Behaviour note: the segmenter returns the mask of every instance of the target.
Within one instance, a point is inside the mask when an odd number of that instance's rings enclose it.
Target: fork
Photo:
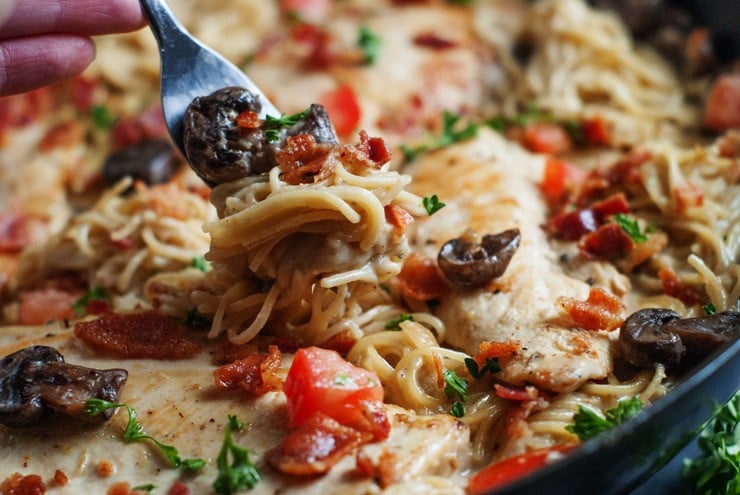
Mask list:
[[[161,99],[165,122],[172,140],[185,156],[183,140],[183,121],[186,110],[194,98],[208,95],[227,86],[239,86],[245,88],[257,96],[262,106],[260,117],[268,115],[279,117],[280,113],[253,81],[246,76],[243,71],[225,58],[192,36],[178,20],[165,0],[140,0],[142,8],[159,47],[161,74]]]

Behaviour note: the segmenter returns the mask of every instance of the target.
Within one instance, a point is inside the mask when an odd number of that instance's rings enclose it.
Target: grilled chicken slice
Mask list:
[[[521,244],[503,275],[483,288],[454,290],[444,297],[435,311],[447,326],[446,343],[475,355],[483,341],[519,343],[521,350],[497,377],[515,385],[532,384],[540,388],[558,392],[573,391],[588,379],[604,378],[612,369],[609,338],[605,333],[578,329],[557,303],[559,296],[586,300],[590,288],[589,284],[566,274],[558,263],[558,254],[550,245],[542,227],[546,219],[546,206],[538,187],[544,164],[543,157],[530,154],[491,131],[480,129],[478,137],[419,158],[410,172],[414,178],[410,189],[422,196],[437,194],[447,206],[427,219],[415,223],[411,238],[413,247],[435,258],[440,247],[448,240],[459,237],[470,227],[479,234],[494,234],[517,227],[521,233]],[[600,270],[614,278],[622,277],[612,270]],[[607,286],[617,284],[612,280],[604,280]]]

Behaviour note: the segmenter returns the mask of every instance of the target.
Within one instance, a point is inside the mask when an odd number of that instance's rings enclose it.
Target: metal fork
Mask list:
[[[183,119],[187,108],[194,98],[207,95],[227,86],[241,86],[258,96],[262,106],[261,117],[268,115],[279,117],[280,113],[257,86],[237,67],[225,58],[193,37],[176,18],[173,12],[165,0],[139,0],[159,47],[161,72],[161,99],[165,121],[172,140],[184,154],[183,135]]]

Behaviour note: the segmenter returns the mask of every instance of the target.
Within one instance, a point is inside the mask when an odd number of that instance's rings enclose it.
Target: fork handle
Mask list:
[[[165,0],[139,0],[150,27],[161,49],[164,47],[171,46],[186,39],[189,40],[187,36],[187,31],[184,27],[177,19],[170,7]]]

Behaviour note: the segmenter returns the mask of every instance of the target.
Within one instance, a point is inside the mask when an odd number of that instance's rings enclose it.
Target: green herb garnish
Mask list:
[[[446,147],[452,144],[473,138],[477,135],[478,125],[473,123],[469,123],[461,129],[455,130],[460,119],[460,116],[455,115],[446,110],[443,115],[442,130],[440,136],[425,144],[415,147],[400,146],[406,162],[413,161],[419,154],[430,151]]]
[[[405,313],[402,313],[398,318],[389,321],[385,324],[384,328],[387,330],[400,330],[400,323],[407,321],[414,321],[413,315]]]
[[[453,370],[446,370],[443,374],[444,380],[446,384],[444,388],[445,394],[450,398],[457,396],[463,402],[467,401],[468,387],[468,382],[462,378]]]
[[[232,432],[243,430],[244,424],[233,415],[229,415],[225,430],[224,442],[217,458],[218,476],[212,485],[217,495],[230,495],[244,488],[251,489],[260,481],[261,477],[256,467],[249,459],[250,451],[235,444],[232,439]],[[231,455],[231,464],[228,462]]]
[[[446,204],[440,201],[437,195],[435,195],[424,197],[422,201],[422,205],[430,216],[446,206]]]
[[[296,125],[301,120],[307,117],[310,112],[310,107],[302,112],[290,115],[283,115],[278,118],[268,115],[266,117],[262,127],[268,142],[272,143],[279,141],[280,130]]]
[[[627,233],[634,242],[639,243],[643,242],[647,240],[647,236],[640,231],[640,226],[636,219],[621,213],[617,213],[614,218],[616,222],[625,233]]]
[[[576,434],[582,442],[592,438],[613,427],[623,423],[636,415],[642,408],[642,401],[637,397],[620,401],[617,406],[606,411],[604,417],[602,417],[592,410],[581,405],[578,412],[573,417],[574,423],[564,427],[568,432]]]
[[[382,44],[381,38],[371,31],[365,26],[361,26],[359,30],[358,40],[357,43],[363,54],[365,64],[374,64],[377,59],[378,53]]]
[[[93,300],[109,300],[109,297],[101,286],[97,286],[85,294],[73,303],[72,307],[76,316],[83,316],[87,314],[87,305]]]
[[[152,492],[156,487],[156,485],[152,484],[141,484],[143,485],[138,485],[132,488],[132,492],[142,491],[148,493]]]
[[[206,261],[204,256],[200,256],[192,258],[191,263],[191,267],[199,270],[205,273],[205,272],[209,271],[210,267],[209,263]]]
[[[736,393],[724,406],[716,408],[714,414],[700,434],[698,440],[698,446],[702,452],[702,456],[693,460],[685,459],[681,475],[682,481],[691,487],[693,493],[704,495],[737,495],[740,491],[740,393]]]
[[[160,450],[172,467],[184,472],[195,472],[201,470],[206,464],[204,460],[200,459],[181,459],[175,447],[164,444],[144,433],[143,427],[137,420],[136,412],[133,408],[126,404],[114,403],[98,399],[91,399],[86,402],[85,411],[93,417],[107,410],[122,407],[126,409],[128,414],[128,422],[125,430],[123,434],[123,438],[126,442],[141,441],[150,441]]]
[[[103,130],[107,130],[113,127],[117,120],[117,117],[106,107],[102,105],[95,105],[90,108],[90,114],[93,125],[96,129]]]
[[[454,417],[459,418],[464,416],[465,414],[465,408],[464,406],[461,402],[457,401],[455,401],[451,409],[451,413]]]
[[[502,369],[497,358],[487,358],[483,367],[479,369],[477,362],[471,358],[465,358],[464,362],[471,376],[476,379],[480,379],[487,373],[496,373],[501,371]]]
[[[716,313],[716,308],[714,304],[710,302],[702,307],[703,311],[705,315],[715,315]]]

